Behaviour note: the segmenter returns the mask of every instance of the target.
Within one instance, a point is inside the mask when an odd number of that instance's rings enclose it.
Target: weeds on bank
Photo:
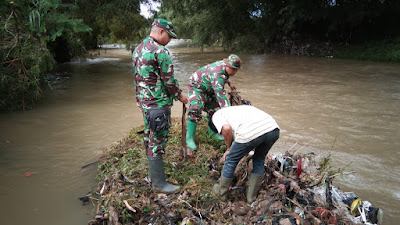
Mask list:
[[[136,184],[127,186],[121,186],[119,190],[102,196],[100,200],[102,203],[98,211],[101,211],[112,206],[110,211],[121,212],[124,221],[129,221],[136,218],[132,218],[132,214],[126,209],[123,200],[131,201],[135,200],[134,204],[138,211],[145,213],[151,211],[153,206],[151,202],[142,202],[143,208],[138,203],[138,196],[149,196],[153,194],[149,184],[148,173],[148,164],[147,157],[142,142],[142,135],[138,134],[144,127],[138,127],[131,130],[127,137],[103,153],[108,156],[106,160],[99,165],[99,170],[98,179],[103,185],[103,189],[112,189],[117,190],[116,187],[107,187],[107,183],[111,183],[112,179],[124,177]],[[211,185],[214,184],[218,177],[212,180],[209,174],[210,169],[208,163],[211,159],[217,162],[221,154],[226,148],[223,141],[219,141],[212,138],[207,132],[207,126],[203,119],[197,128],[195,141],[198,143],[198,150],[194,153],[194,157],[182,161],[181,152],[181,127],[177,120],[173,121],[165,151],[164,160],[165,173],[169,182],[181,185],[181,192],[191,193],[191,197],[185,204],[195,207],[202,207],[210,201],[216,199],[211,197]]]
[[[352,59],[361,60],[366,60],[384,62],[391,62],[400,63],[400,38],[395,39],[391,39],[379,41],[370,41],[365,43],[342,46],[335,47],[334,56],[336,58]]]

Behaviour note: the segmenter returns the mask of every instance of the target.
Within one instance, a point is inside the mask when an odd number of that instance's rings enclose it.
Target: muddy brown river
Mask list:
[[[400,64],[394,64],[280,55],[239,55],[243,61],[243,68],[232,79],[242,96],[251,101],[253,105],[273,115],[281,127],[281,137],[270,152],[274,153],[283,152],[290,149],[331,155],[334,166],[357,171],[353,174],[335,178],[334,185],[345,191],[353,191],[361,198],[384,210],[384,224],[396,224],[400,219],[400,120]],[[95,207],[91,204],[83,206],[78,198],[97,188],[96,173],[98,168],[94,165],[81,169],[84,165],[97,160],[102,151],[125,136],[131,128],[142,124],[142,117],[135,104],[130,54],[123,50],[101,50],[98,58],[60,65],[58,71],[60,77],[56,84],[53,92],[49,94],[31,111],[0,114],[0,203],[1,224],[14,225],[26,224],[35,225],[84,225],[94,217]],[[185,93],[188,77],[203,65],[227,57],[229,53],[217,52],[202,53],[196,50],[170,46],[178,80]],[[173,116],[177,117],[181,115],[180,103],[173,108]]]

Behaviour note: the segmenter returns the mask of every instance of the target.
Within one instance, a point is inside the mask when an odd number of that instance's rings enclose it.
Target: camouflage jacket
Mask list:
[[[199,90],[202,94],[206,94],[213,95],[215,92],[216,99],[220,106],[221,107],[230,106],[226,96],[226,92],[224,89],[224,85],[229,82],[229,77],[226,73],[225,68],[226,66],[223,60],[221,60],[205,66],[196,71],[189,79],[189,87],[193,87]]]
[[[136,99],[140,107],[145,109],[169,106],[173,105],[173,100],[178,100],[178,97],[181,93],[178,82],[174,77],[174,70],[172,62],[170,58],[169,51],[163,46],[157,43],[152,37],[149,36],[144,39],[142,43],[138,45],[132,55],[134,80],[136,93]]]

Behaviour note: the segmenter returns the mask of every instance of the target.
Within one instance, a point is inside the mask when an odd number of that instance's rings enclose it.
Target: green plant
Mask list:
[[[0,46],[2,61],[0,68],[1,73],[0,78],[0,110],[23,110],[30,109],[34,104],[41,97],[43,88],[50,87],[50,83],[44,79],[44,74],[52,70],[55,66],[55,61],[52,54],[48,48],[48,44],[62,35],[66,35],[71,37],[77,32],[88,32],[92,30],[78,19],[71,19],[67,13],[67,9],[73,9],[74,5],[63,4],[57,0],[32,0],[34,1],[22,0],[24,1],[11,2],[9,6],[9,11],[1,11],[1,24],[3,29],[0,32],[2,39]]]

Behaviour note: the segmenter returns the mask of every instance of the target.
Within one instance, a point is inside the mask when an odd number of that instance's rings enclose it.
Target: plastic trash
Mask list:
[[[352,192],[345,192],[340,195],[341,200],[340,198],[340,200],[344,203],[350,207],[353,202],[359,197],[357,196]]]

